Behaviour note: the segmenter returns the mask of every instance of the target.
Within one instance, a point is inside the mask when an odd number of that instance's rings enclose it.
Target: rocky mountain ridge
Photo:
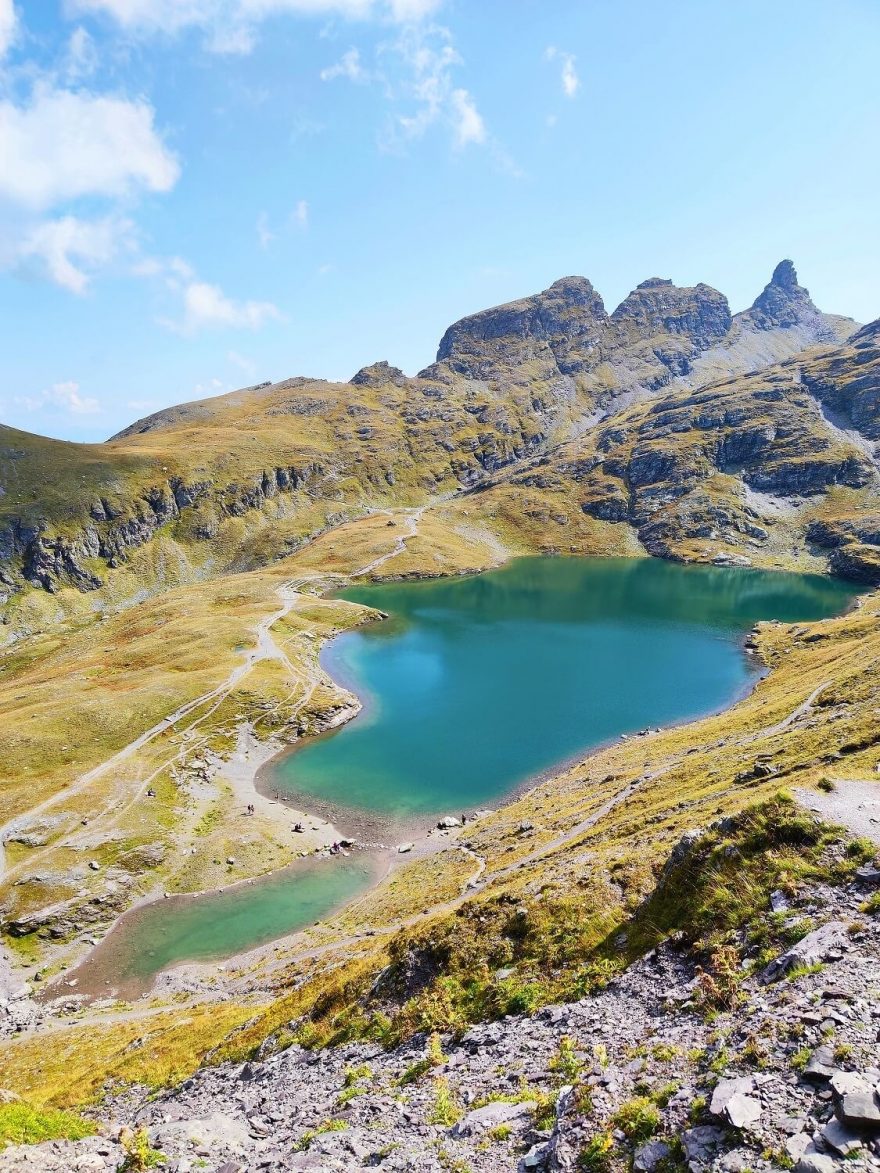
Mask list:
[[[683,526],[674,518],[667,536],[646,537],[642,484],[656,484],[660,449],[674,496],[690,498],[693,476],[682,479],[695,426],[716,436],[699,460],[723,475],[739,475],[745,433],[719,437],[726,413],[688,412],[686,393],[706,386],[710,399],[742,417],[763,397],[760,416],[792,411],[792,418],[751,429],[752,461],[770,461],[776,471],[751,474],[751,489],[807,497],[844,485],[860,491],[873,484],[878,392],[877,335],[868,327],[821,358],[802,346],[849,334],[855,323],[818,312],[786,260],[748,311],[732,316],[725,296],[703,284],[685,290],[660,277],[646,280],[610,314],[586,278],[563,278],[543,293],[460,320],[446,331],[434,364],[413,379],[384,361],[361,369],[347,385],[295,378],[169,409],[134,424],[105,445],[73,445],[0,427],[0,602],[15,604],[23,589],[101,591],[139,551],[167,539],[184,580],[255,566],[289,553],[337,522],[389,504],[416,504],[490,485],[495,477],[525,475],[535,459],[552,459],[558,477],[580,479],[592,464],[586,512],[598,522],[628,522],[653,554],[688,557],[687,542],[722,531],[707,515]],[[784,364],[761,365],[770,387],[743,399],[743,383],[730,375],[752,365],[756,354],[784,357]],[[610,451],[621,426],[637,410],[642,444],[624,463]],[[125,581],[152,590],[162,587],[154,565],[138,561]],[[780,393],[779,386],[799,379],[798,371],[811,371],[809,394]],[[737,545],[757,537],[745,524],[721,526]],[[835,544],[827,537],[815,547],[820,561]],[[649,494],[652,515],[670,503]],[[803,363],[785,367],[793,350],[804,355]],[[849,566],[852,560],[836,554],[832,565]]]
[[[842,342],[858,328],[853,320],[821,313],[813,303],[807,289],[799,285],[793,263],[787,259],[776,266],[770,281],[750,309],[733,316],[726,296],[702,282],[693,288],[676,287],[671,280],[657,277],[641,282],[610,315],[591,283],[584,277],[562,278],[540,294],[480,312],[455,323],[443,335],[435,363],[420,373],[420,377],[444,379],[454,375],[476,380],[592,376],[613,394],[636,389],[653,392],[690,373],[697,357],[712,350],[716,361],[727,351],[729,374],[749,371],[747,338],[773,333],[781,349],[776,358],[786,357],[812,344]]]

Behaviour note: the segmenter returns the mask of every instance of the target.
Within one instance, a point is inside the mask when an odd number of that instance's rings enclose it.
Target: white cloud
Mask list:
[[[0,60],[4,57],[14,40],[17,32],[17,18],[13,0],[0,0]]]
[[[304,199],[299,199],[291,213],[291,218],[295,224],[302,228],[307,228],[309,219],[309,203]]]
[[[256,226],[256,230],[260,246],[264,250],[268,248],[269,244],[276,239],[275,234],[270,230],[268,222],[268,214],[263,210],[258,216]]]
[[[197,333],[200,329],[221,327],[259,329],[270,320],[281,320],[282,316],[277,307],[271,302],[249,300],[242,302],[235,301],[226,296],[220,287],[203,281],[192,280],[183,288],[183,320],[173,325],[177,330],[185,334]]]
[[[17,397],[15,402],[29,411],[40,411],[47,407],[54,407],[75,415],[88,415],[100,413],[102,409],[97,399],[90,397],[85,397],[80,394],[80,384],[74,381],[65,381],[53,384],[50,388],[34,396]]]
[[[180,317],[175,318],[163,317],[158,319],[160,324],[179,334],[192,335],[203,329],[219,327],[257,329],[271,321],[281,321],[285,317],[272,302],[252,300],[237,301],[227,296],[219,286],[200,279],[190,264],[180,257],[161,258],[147,257],[138,262],[131,270],[134,275],[150,279],[159,279],[181,305]]]
[[[74,30],[69,39],[66,59],[64,67],[65,76],[69,82],[77,82],[92,75],[97,68],[99,62],[98,53],[95,42],[84,27],[80,26]]]
[[[477,110],[471,95],[465,89],[455,89],[451,95],[450,101],[451,109],[455,117],[454,126],[455,143],[462,148],[469,143],[483,143],[486,138],[486,131],[483,119]]]
[[[111,17],[125,29],[134,32],[176,34],[187,28],[199,28],[208,35],[207,47],[216,52],[249,53],[254,45],[256,28],[263,19],[284,14],[312,17],[340,17],[353,20],[377,19],[398,24],[408,24],[420,21],[438,9],[444,0],[70,0],[70,5],[75,12],[92,14],[101,13]]]
[[[451,128],[456,146],[462,147],[472,143],[484,143],[487,138],[485,123],[469,90],[454,85],[452,70],[463,62],[454,47],[449,31],[436,25],[425,29],[414,27],[405,30],[392,47],[410,72],[410,80],[403,85],[404,96],[416,102],[415,113],[397,117],[397,128],[407,139],[420,137],[432,126],[441,122]]]
[[[339,61],[331,66],[320,71],[320,78],[324,81],[329,81],[342,77],[356,83],[370,81],[370,75],[362,66],[359,50],[353,47],[345,52]]]
[[[28,105],[20,107],[7,100],[0,102],[0,156],[5,161],[0,173],[0,195],[28,208],[38,210],[86,195],[117,197],[142,188],[163,193],[173,187],[179,175],[179,164],[163,143],[153,125],[154,111],[146,102],[38,87]]]
[[[133,229],[131,221],[111,216],[90,221],[71,216],[40,222],[25,233],[16,253],[21,262],[36,261],[42,272],[57,284],[76,294],[84,294],[95,270],[107,264],[125,247],[131,244]]]
[[[575,66],[576,59],[575,55],[558,49],[554,46],[549,46],[545,52],[545,59],[549,61],[559,60],[560,64],[560,78],[563,91],[566,97],[571,98],[575,97],[580,86],[580,80]]]

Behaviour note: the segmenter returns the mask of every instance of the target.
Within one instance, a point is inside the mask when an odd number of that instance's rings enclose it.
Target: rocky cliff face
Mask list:
[[[451,373],[474,379],[496,378],[528,364],[537,363],[545,370],[554,370],[560,374],[574,374],[589,368],[593,363],[608,317],[601,297],[585,277],[567,277],[556,282],[542,293],[491,309],[460,320],[448,329],[440,342],[436,365],[421,373],[428,377]]]
[[[593,285],[583,277],[564,277],[542,293],[465,317],[446,330],[433,365],[421,373],[426,378],[509,381],[576,379],[579,390],[586,393],[587,405],[606,409],[617,394],[656,392],[674,380],[694,375],[694,386],[719,373],[740,373],[786,357],[814,343],[842,341],[857,328],[852,320],[821,313],[798,281],[792,261],[784,260],[775,269],[770,281],[749,311],[733,316],[725,295],[705,284],[678,288],[670,279],[654,277],[642,282],[609,316]]]

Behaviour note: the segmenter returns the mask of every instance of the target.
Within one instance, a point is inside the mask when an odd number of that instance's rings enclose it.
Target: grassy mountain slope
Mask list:
[[[289,553],[328,527],[374,508],[428,501],[475,487],[568,443],[575,462],[595,449],[598,425],[617,418],[651,395],[663,402],[726,364],[729,369],[810,341],[838,337],[853,324],[818,312],[785,261],[750,311],[732,318],[724,296],[704,285],[682,290],[659,278],[642,283],[610,316],[585,278],[566,278],[541,295],[466,318],[446,331],[434,365],[412,380],[384,362],[365,368],[347,385],[295,378],[169,409],[132,425],[105,445],[72,445],[2,428],[0,438],[0,595],[13,626],[27,630],[46,622],[58,609],[30,599],[30,589],[100,591],[113,603],[226,572],[252,568]],[[859,487],[869,479],[863,413],[852,418],[852,435],[845,437],[798,402],[798,434],[788,446],[792,460],[812,462],[803,481],[809,491],[839,483]],[[827,365],[824,400],[837,401],[854,357],[845,347]],[[861,344],[868,356],[861,399],[876,403],[876,375],[871,338]],[[593,516],[617,521],[619,486],[609,482],[607,505],[596,504]],[[693,448],[675,429],[663,433],[667,449]],[[521,517],[530,543],[536,519]],[[589,550],[588,532],[568,544]]]

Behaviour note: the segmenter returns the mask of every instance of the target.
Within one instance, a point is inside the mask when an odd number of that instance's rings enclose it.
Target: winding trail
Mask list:
[[[818,698],[824,690],[830,686],[831,681],[824,681],[812,691],[806,699],[784,718],[775,724],[761,729],[748,736],[738,739],[739,744],[749,744],[757,740],[773,736],[786,730],[796,721],[810,711]]]
[[[409,539],[418,535],[418,525],[427,506],[422,506],[406,514],[406,519],[409,529],[404,533],[399,535],[395,545],[391,550],[375,559],[360,569],[352,572],[351,578],[359,578],[368,575],[390,560],[404,553]]]
[[[271,633],[272,626],[289,613],[300,596],[294,586],[302,584],[297,579],[280,586],[277,592],[282,600],[282,607],[264,618],[255,626],[256,645],[245,653],[243,659],[220,684],[184,704],[143,733],[102,763],[78,777],[72,785],[64,788],[35,806],[0,825],[0,879],[5,880],[15,874],[25,863],[32,864],[32,856],[7,870],[4,844],[11,834],[32,823],[34,819],[62,803],[67,804],[88,789],[93,783],[121,765],[155,739],[168,732],[179,722],[206,705],[211,706],[185,730],[183,736],[190,737],[194,729],[210,717],[224,700],[258,663],[268,660],[279,660],[293,676],[298,674],[286,653],[279,647]],[[113,811],[115,824],[123,813],[142,797],[148,787],[162,772],[193,749],[186,743],[138,784],[126,803],[120,803],[120,796],[114,792],[102,811],[89,817],[90,834],[94,834],[94,824]]]

